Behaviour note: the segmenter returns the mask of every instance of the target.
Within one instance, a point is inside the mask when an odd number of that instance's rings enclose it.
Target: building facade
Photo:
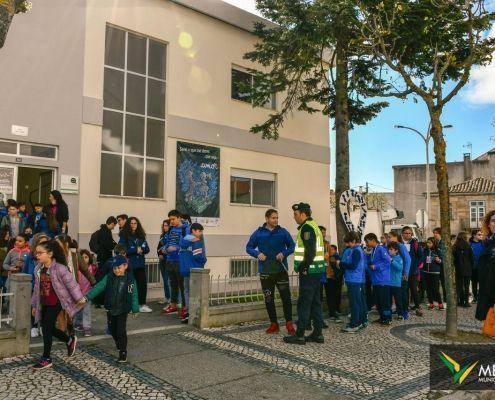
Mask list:
[[[249,132],[250,127],[265,120],[283,102],[283,93],[274,94],[262,108],[254,108],[241,89],[241,82],[250,82],[251,76],[246,69],[258,67],[242,58],[257,41],[250,30],[255,22],[269,22],[219,0],[40,0],[34,3],[32,11],[14,18],[5,46],[0,52],[0,83],[5,100],[0,103],[0,192],[26,202],[45,202],[51,189],[62,189],[70,211],[69,232],[85,245],[93,231],[111,215],[123,213],[139,217],[153,247],[157,242],[162,221],[177,204],[191,206],[189,213],[207,226],[205,233],[209,267],[217,274],[229,274],[230,258],[245,255],[245,244],[251,232],[263,222],[266,208],[280,209],[280,223],[296,234],[290,205],[300,201],[311,203],[317,222],[328,225],[330,218],[328,203],[329,171],[329,122],[327,117],[297,112],[284,124],[278,141],[267,141]]]
[[[418,164],[416,165],[399,165],[393,166],[394,174],[394,198],[395,208],[404,212],[404,223],[410,223],[415,222],[417,210],[426,209],[426,164]],[[474,159],[472,159],[470,154],[464,154],[463,161],[447,163],[447,167],[449,179],[449,185],[453,186],[477,177],[484,177],[490,179],[495,179],[495,148],[494,148]],[[436,173],[433,163],[430,167],[430,189],[432,193],[437,190]],[[434,221],[433,216],[430,216],[430,227]]]
[[[481,226],[483,219],[487,212],[495,209],[495,181],[482,177],[469,180],[456,185],[452,185],[449,189],[450,199],[450,216],[452,233],[455,234],[461,231],[470,231]],[[431,205],[432,214],[431,219],[433,226],[440,226],[440,215],[438,193],[433,193]]]

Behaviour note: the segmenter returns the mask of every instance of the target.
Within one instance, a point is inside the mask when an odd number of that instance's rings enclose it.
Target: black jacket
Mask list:
[[[485,320],[488,311],[495,303],[495,238],[493,237],[484,242],[484,249],[480,257],[478,267],[479,290],[478,295],[478,299],[476,313],[476,319],[481,321]]]
[[[466,277],[470,277],[474,266],[474,254],[469,243],[465,242],[454,246],[453,255],[455,270],[457,276]]]
[[[115,248],[116,244],[113,238],[111,230],[107,226],[106,224],[102,224],[99,229],[97,233],[97,250],[96,254],[97,254],[98,263],[101,265],[105,264],[105,262],[113,256],[113,249]]]
[[[56,219],[60,229],[62,229],[63,223],[65,222],[68,224],[69,219],[69,213],[67,204],[64,202],[60,204],[57,204],[57,210],[55,215],[55,219]],[[68,231],[68,226],[67,224],[66,232],[65,233],[69,232]]]

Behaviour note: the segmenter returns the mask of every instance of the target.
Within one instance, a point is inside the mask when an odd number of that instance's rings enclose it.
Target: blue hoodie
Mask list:
[[[180,275],[184,277],[190,276],[190,272],[191,268],[203,268],[207,261],[204,241],[202,237],[199,241],[192,241],[196,238],[192,235],[188,235],[181,239],[180,244],[181,249],[179,253],[180,265]]]
[[[474,256],[475,261],[473,267],[476,268],[477,268],[481,254],[483,253],[484,247],[483,242],[481,241],[478,242],[471,240],[470,243]]]
[[[128,259],[130,266],[132,270],[144,268],[145,266],[145,254],[149,254],[150,250],[146,240],[140,239],[133,235],[130,235],[127,239],[123,236],[120,237],[119,244],[125,246],[126,250],[126,255]],[[137,250],[140,246],[143,252],[138,255]]]
[[[182,221],[181,225],[176,227],[171,227],[169,231],[165,241],[165,249],[173,246],[177,249],[167,254],[167,262],[180,262],[179,256],[180,246],[181,239],[190,234],[190,226],[186,221]]]
[[[403,272],[403,275],[409,276],[409,274],[411,266],[411,258],[410,253],[409,253],[405,244],[399,242],[398,244],[399,248],[399,254],[402,260],[403,269],[402,274]]]
[[[263,226],[258,228],[251,236],[246,246],[246,252],[253,257],[257,258],[261,252],[267,257],[267,261],[272,261],[276,260],[276,255],[282,253],[284,256],[282,263],[279,263],[279,272],[288,269],[287,257],[293,253],[295,249],[295,243],[288,231],[280,226],[275,227],[272,231],[267,228],[265,223]],[[265,262],[258,260],[258,271],[260,274],[269,273],[268,268]]]
[[[357,246],[352,248],[347,248],[345,249],[341,259],[340,266],[344,271],[344,279],[346,283],[356,283],[361,284],[365,282],[365,276],[366,258],[363,250],[361,246]]]
[[[368,266],[375,265],[375,270],[370,269],[372,285],[390,285],[390,270],[391,258],[387,250],[384,246],[378,245],[367,258],[368,258]]]
[[[391,261],[390,274],[390,286],[395,287],[401,287],[402,283],[402,278],[404,274],[404,270],[403,261],[402,257],[398,254],[394,256],[393,256]]]

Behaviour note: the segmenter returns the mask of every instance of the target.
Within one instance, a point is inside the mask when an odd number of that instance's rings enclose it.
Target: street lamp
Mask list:
[[[429,223],[430,213],[430,172],[429,149],[429,144],[431,137],[430,131],[431,129],[431,123],[426,134],[421,133],[420,131],[414,128],[406,126],[400,125],[395,125],[394,128],[399,129],[404,129],[409,130],[418,134],[425,143],[426,151],[426,169],[425,173],[426,177],[426,210],[427,218],[426,223],[424,228],[426,232]],[[453,125],[449,124],[442,127],[445,129],[453,128]]]

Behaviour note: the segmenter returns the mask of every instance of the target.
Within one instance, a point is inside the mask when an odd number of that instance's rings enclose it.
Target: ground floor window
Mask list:
[[[470,210],[470,228],[477,228],[480,226],[483,219],[485,215],[486,208],[485,201],[471,201],[469,202]]]
[[[258,205],[265,206],[275,206],[275,197],[276,183],[275,174],[269,173],[252,171],[236,169],[232,169],[230,179],[230,198],[232,204]]]

